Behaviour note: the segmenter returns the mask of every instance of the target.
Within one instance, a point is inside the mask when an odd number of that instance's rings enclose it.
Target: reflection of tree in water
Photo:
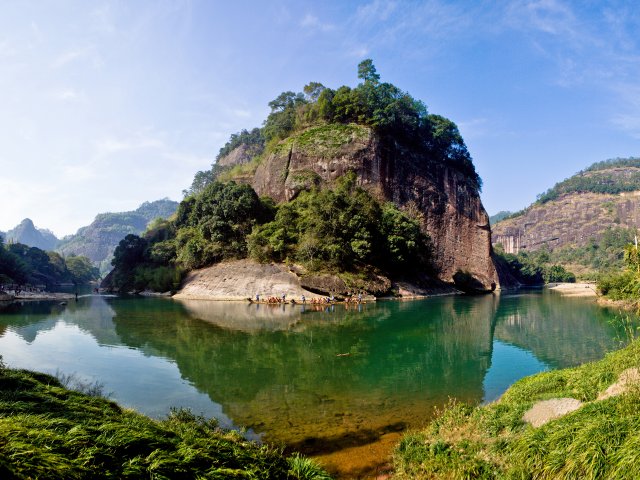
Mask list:
[[[174,359],[184,377],[221,404],[234,421],[267,432],[269,438],[287,441],[300,441],[310,436],[335,435],[344,430],[383,427],[401,422],[422,423],[431,413],[431,406],[443,403],[450,395],[475,402],[483,398],[482,380],[490,362],[491,339],[490,324],[494,307],[492,297],[471,300],[443,298],[425,302],[387,303],[366,306],[363,312],[337,305],[333,313],[307,312],[285,317],[291,328],[276,330],[248,329],[252,332],[217,327],[210,318],[207,322],[192,319],[178,311],[151,319],[137,318],[134,311],[114,302],[116,331],[124,343]],[[474,307],[457,311],[454,307],[460,301],[473,301]]]
[[[563,368],[602,358],[605,352],[613,350],[621,344],[615,339],[616,332],[610,321],[613,313],[593,303],[580,299],[563,298],[559,301],[558,295],[552,292],[546,292],[540,295],[503,296],[496,317],[494,334],[496,339],[514,345],[531,352],[540,360],[556,368]]]
[[[29,301],[27,302],[12,302],[4,304],[0,310],[0,335],[3,335],[7,329],[13,332],[22,338],[28,343],[32,343],[40,332],[48,331],[54,328],[60,314],[64,311],[65,307],[61,305],[59,301]]]

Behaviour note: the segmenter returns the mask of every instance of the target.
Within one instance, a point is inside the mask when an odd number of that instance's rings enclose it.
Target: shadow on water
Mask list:
[[[396,423],[382,426],[376,430],[364,429],[356,431],[351,431],[332,437],[308,437],[299,442],[287,444],[286,452],[299,452],[308,455],[324,455],[349,448],[367,445],[379,441],[380,438],[388,433],[405,431],[409,425],[405,422],[396,422]]]

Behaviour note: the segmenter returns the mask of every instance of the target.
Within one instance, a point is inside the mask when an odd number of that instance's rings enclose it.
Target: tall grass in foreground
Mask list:
[[[218,479],[329,479],[328,475],[310,460],[297,456],[285,457],[279,449],[245,440],[238,432],[221,430],[214,420],[207,420],[184,410],[174,410],[165,420],[157,421],[132,411],[123,409],[113,402],[98,396],[91,396],[64,388],[58,380],[48,375],[20,370],[12,370],[0,365],[0,478],[87,479],[91,478]]]
[[[640,479],[640,387],[634,386],[626,394],[600,401],[595,401],[599,393],[617,380],[619,374],[627,368],[640,366],[640,341],[633,341],[630,345],[619,351],[609,354],[602,360],[573,368],[541,373],[518,381],[503,396],[498,402],[481,407],[472,407],[452,401],[425,431],[406,434],[396,449],[394,456],[396,479],[423,479],[432,478],[455,479]],[[535,429],[521,421],[522,416],[536,401],[561,397],[572,397],[588,403],[578,410]]]

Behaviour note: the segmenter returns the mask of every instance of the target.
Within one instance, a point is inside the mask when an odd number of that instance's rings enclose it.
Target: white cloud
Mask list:
[[[300,26],[306,29],[317,30],[324,32],[327,32],[335,29],[335,26],[331,24],[322,22],[315,16],[311,14],[306,14],[304,18],[300,21]]]
[[[576,37],[580,36],[576,18],[572,10],[565,4],[556,0],[525,0],[510,3],[507,13],[507,19],[520,28],[532,29],[537,30],[553,35],[560,35],[572,37]]]
[[[359,46],[361,47],[355,47],[351,50],[350,51],[350,56],[357,58],[363,58],[370,54],[370,49],[364,46]]]
[[[56,100],[63,102],[78,102],[86,100],[86,95],[82,92],[72,88],[66,88],[53,92],[52,97]]]
[[[356,12],[356,18],[361,22],[367,23],[374,22],[386,21],[392,13],[396,10],[397,2],[384,0],[375,0],[367,4],[360,6]]]

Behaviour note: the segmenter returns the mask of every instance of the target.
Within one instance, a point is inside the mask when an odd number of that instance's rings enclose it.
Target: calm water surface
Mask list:
[[[346,477],[367,476],[383,463],[403,430],[424,426],[436,408],[452,397],[474,403],[492,401],[517,379],[543,370],[566,367],[593,360],[620,346],[620,334],[610,323],[616,312],[596,306],[591,300],[564,298],[550,291],[531,291],[517,294],[474,297],[443,297],[411,302],[382,302],[347,308],[342,305],[316,311],[310,308],[144,298],[111,298],[87,295],[65,306],[49,302],[13,304],[0,310],[0,352],[8,366],[75,375],[86,381],[100,381],[116,402],[155,417],[165,416],[171,407],[190,407],[194,412],[217,418],[226,427],[247,426],[247,436],[279,443],[315,456],[329,468]]]

